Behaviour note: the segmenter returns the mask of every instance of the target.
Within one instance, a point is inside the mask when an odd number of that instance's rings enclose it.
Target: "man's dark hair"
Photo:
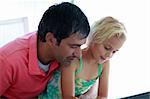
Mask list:
[[[88,36],[90,29],[89,23],[87,18],[83,12],[82,12],[80,8],[75,5],[68,2],[62,2],[64,3],[57,4],[49,7],[49,9],[47,9],[43,15],[43,16],[39,24],[38,29],[38,38],[43,42],[47,41],[45,39],[46,34],[49,32],[53,33],[54,36],[57,40],[58,44],[60,43],[62,39],[64,39],[68,37],[72,34],[74,33],[78,33],[82,38],[86,38]]]

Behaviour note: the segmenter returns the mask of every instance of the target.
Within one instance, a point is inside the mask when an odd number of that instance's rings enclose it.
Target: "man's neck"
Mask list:
[[[37,52],[38,58],[42,64],[46,64],[45,65],[50,63],[51,60],[53,60],[52,56],[54,56],[50,54],[50,50],[51,52],[50,47],[45,43],[47,42],[44,42],[38,41],[37,48]]]

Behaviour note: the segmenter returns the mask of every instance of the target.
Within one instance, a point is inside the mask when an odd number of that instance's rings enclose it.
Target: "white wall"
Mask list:
[[[75,0],[75,4],[79,5],[89,18],[90,24],[99,19],[106,16],[112,16],[123,22],[126,27],[128,33],[127,34],[127,40],[124,45],[121,49],[111,60],[110,72],[109,83],[109,98],[112,99],[119,98],[146,92],[150,91],[150,61],[149,63],[150,55],[150,43],[149,45],[150,39],[150,1],[148,0]]]
[[[33,31],[37,29],[37,26],[41,17],[43,13],[48,7],[50,5],[50,1],[48,0],[3,0],[1,1],[0,2],[0,11],[1,13],[0,20],[10,19],[22,17],[28,17],[29,25],[29,31]]]
[[[23,17],[27,17],[28,23],[28,28],[27,33],[30,32],[36,31],[38,27],[39,22],[42,16],[45,11],[46,10],[47,10],[49,6],[55,3],[58,3],[63,1],[61,0],[1,0],[0,3],[0,22],[9,20],[17,20]],[[16,37],[17,37],[23,34],[24,33],[17,34],[20,32],[19,29],[20,28],[19,25],[17,29],[17,27],[12,30],[17,31],[14,33],[12,32],[11,34],[15,34],[14,35],[10,35],[9,36],[8,38],[7,35],[8,35],[10,31],[9,30],[6,36],[6,34],[7,31],[1,31],[3,29],[0,29],[0,41],[1,39],[0,43],[0,47],[6,43],[14,39],[15,37],[13,36],[16,35]],[[66,1],[70,2],[70,0],[63,0]]]

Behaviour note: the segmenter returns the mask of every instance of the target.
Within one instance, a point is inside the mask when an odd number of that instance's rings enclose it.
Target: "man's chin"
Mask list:
[[[72,61],[68,62],[64,62],[62,63],[64,67],[65,66],[70,66],[71,62]]]
[[[77,57],[68,57],[66,58],[62,61],[62,65],[66,66],[70,66],[71,62]]]
[[[66,66],[70,66],[71,62],[76,58],[71,58],[73,59],[68,59],[63,62],[63,65]]]

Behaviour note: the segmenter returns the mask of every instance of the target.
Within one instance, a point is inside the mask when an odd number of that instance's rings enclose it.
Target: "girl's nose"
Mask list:
[[[105,55],[107,59],[112,57],[112,55],[113,55],[111,51],[110,51],[105,54]]]

